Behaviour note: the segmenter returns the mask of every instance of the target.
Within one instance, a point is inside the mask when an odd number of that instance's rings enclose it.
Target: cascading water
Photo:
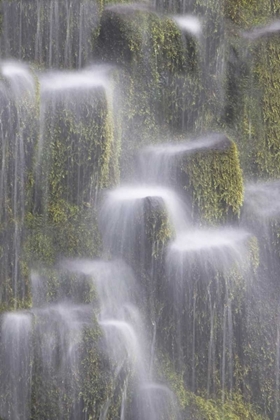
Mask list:
[[[278,419],[280,386],[279,271],[279,184],[276,166],[269,170],[273,153],[263,158],[264,145],[258,135],[255,147],[250,143],[259,122],[250,101],[261,96],[264,88],[245,88],[246,77],[261,72],[254,57],[254,43],[277,35],[280,25],[273,7],[273,20],[257,28],[232,29],[224,18],[241,19],[242,11],[232,8],[231,0],[213,3],[209,1],[157,2],[151,6],[138,4],[109,5],[91,0],[1,1],[2,33],[0,38],[1,62],[0,163],[0,420],[125,420]],[[247,143],[238,142],[236,131],[241,130],[234,101],[240,95],[243,111],[242,119]],[[236,142],[240,148],[242,169],[250,181],[245,184],[245,193]],[[240,86],[237,68],[240,62]],[[267,125],[273,118],[263,118]],[[238,87],[234,92],[233,79]]]
[[[14,57],[28,61],[35,61],[41,64],[56,68],[61,67],[72,67],[81,68],[81,66],[88,62],[91,57],[92,53],[91,33],[94,28],[98,29],[99,13],[100,6],[96,3],[88,0],[82,1],[66,1],[49,0],[47,1],[3,1],[1,4],[3,12],[3,30],[1,38],[1,57],[9,58]]]
[[[5,362],[5,370],[1,376],[1,404],[0,415],[4,418],[30,418],[30,410],[28,402],[30,401],[31,393],[31,362],[32,358],[31,349],[32,325],[32,315],[29,313],[18,313],[8,313],[3,317],[1,329],[1,360]]]

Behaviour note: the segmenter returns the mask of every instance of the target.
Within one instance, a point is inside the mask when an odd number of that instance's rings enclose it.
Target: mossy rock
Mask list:
[[[25,240],[23,245],[26,276],[31,266],[40,264],[51,266],[59,257],[76,257],[80,256],[95,257],[100,255],[102,246],[96,219],[95,204],[97,191],[118,182],[119,171],[117,130],[114,125],[114,120],[110,95],[106,92],[104,87],[99,87],[80,92],[77,99],[75,89],[56,93],[46,91],[42,93],[42,102],[44,110],[44,137],[41,141],[40,158],[37,163],[34,179],[30,187],[32,200],[25,217]]]
[[[91,324],[85,325],[83,329],[77,337],[73,336],[72,339],[77,340],[73,344],[77,353],[74,363],[66,371],[63,363],[67,363],[67,354],[59,353],[60,347],[59,326],[56,330],[55,320],[46,318],[47,322],[50,322],[53,328],[47,328],[44,334],[44,342],[49,339],[53,348],[48,347],[45,351],[52,352],[52,358],[49,365],[46,369],[46,360],[43,360],[40,338],[40,332],[36,335],[36,329],[45,328],[44,325],[35,325],[33,345],[32,396],[31,418],[34,420],[55,418],[59,416],[65,420],[71,418],[82,419],[85,412],[89,418],[95,418],[99,417],[103,406],[110,395],[112,378],[109,366],[109,360],[103,348],[101,331],[94,317],[93,316]],[[36,324],[45,322],[40,317]],[[60,318],[56,321],[60,322]]]
[[[184,52],[184,47],[182,43],[181,34],[175,22],[171,19],[160,16],[153,12],[144,4],[120,4],[105,8],[102,16],[100,33],[97,41],[96,54],[101,56],[102,60],[110,61],[117,64],[126,65],[130,69],[133,64],[143,66],[146,53],[146,65],[150,71],[156,72],[158,68],[162,71],[163,67],[172,72],[183,70],[185,61]]]
[[[229,111],[226,120],[230,127],[230,131],[240,148],[241,164],[245,174],[251,179],[258,177],[264,179],[279,178],[279,157],[277,151],[279,147],[279,85],[279,68],[280,64],[279,55],[279,35],[271,34],[252,41],[243,39],[234,40],[234,45],[235,64],[232,64],[228,78],[228,100],[229,106],[225,112]],[[247,55],[241,51],[246,46]]]
[[[234,220],[238,218],[243,200],[243,185],[242,172],[240,168],[238,151],[234,142],[225,137],[221,136],[219,141],[215,144],[205,148],[205,150],[195,150],[191,153],[186,154],[183,160],[182,168],[187,177],[183,184],[185,188],[191,196],[194,214],[198,214],[203,222],[213,224],[230,220]]]
[[[188,36],[184,38],[179,28],[173,19],[156,14],[145,5],[126,5],[122,4],[108,7],[104,10],[101,22],[100,33],[96,43],[95,56],[100,60],[120,65],[121,70],[119,80],[123,92],[122,139],[123,150],[122,159],[122,176],[131,171],[130,165],[132,161],[134,150],[150,142],[151,137],[158,138],[161,132],[165,134],[170,128],[180,132],[188,128],[193,130],[195,126],[195,118],[198,114],[201,107],[199,100],[200,89],[198,81],[199,77],[198,65],[199,57],[199,51],[196,40]],[[194,104],[192,109],[188,104]]]
[[[62,200],[50,207],[47,219],[41,215],[28,213],[26,217],[26,230],[24,246],[24,255],[27,266],[29,267],[33,264],[45,264],[50,266],[56,262],[58,257],[77,257],[79,256],[96,257],[100,255],[102,248],[100,235],[97,224],[95,212],[87,207],[80,207],[71,205],[67,202]]]
[[[275,17],[279,16],[280,9],[279,5],[277,1],[263,0],[260,2],[256,0],[226,0],[225,5],[225,17],[229,18],[236,24],[244,29],[250,27],[266,23],[268,19],[277,18]]]
[[[160,195],[135,199],[130,202],[126,200],[115,201],[110,199],[110,192],[108,198],[105,198],[104,204],[100,210],[100,228],[103,234],[104,240],[104,247],[112,256],[125,259],[137,272],[147,271],[151,268],[152,260],[160,257],[164,249],[172,235],[172,230],[170,222],[164,202]],[[129,198],[129,190],[127,193]]]
[[[280,64],[279,57],[279,33],[273,26],[273,21],[279,17],[280,8],[277,2],[265,1],[261,2],[242,0],[234,3],[229,0],[226,4],[226,16],[230,18],[230,23],[227,24],[228,52],[227,99],[225,121],[232,136],[238,145],[240,150],[241,165],[246,176],[250,179],[259,177],[263,179],[279,178],[279,161],[277,151],[279,147],[279,68]]]
[[[39,94],[38,81],[35,75],[29,67],[19,64],[19,74],[14,76],[13,72],[15,64],[7,62],[2,64],[1,71],[0,93],[2,106],[1,111],[1,139],[0,152],[2,180],[1,186],[0,235],[2,246],[0,252],[0,270],[1,274],[0,301],[4,306],[8,304],[15,308],[24,305],[24,300],[29,301],[27,282],[24,278],[23,268],[21,262],[22,252],[21,248],[24,236],[24,215],[31,203],[30,186],[32,182],[33,168],[39,129],[38,123],[39,109],[39,103],[38,98]]]
[[[0,350],[1,368],[0,372],[3,383],[0,387],[1,401],[0,410],[5,418],[10,418],[8,413],[19,413],[19,418],[26,418],[22,415],[30,411],[29,417],[34,420],[59,418],[66,419],[72,418],[84,420],[85,413],[91,419],[100,417],[107,405],[107,401],[111,401],[107,418],[114,419],[120,411],[120,406],[117,401],[121,402],[122,383],[117,383],[104,338],[96,317],[98,310],[92,283],[84,276],[55,269],[43,268],[40,272],[40,287],[43,292],[41,296],[34,290],[37,295],[33,303],[38,306],[22,312],[13,314],[9,313],[11,325],[14,316],[21,320],[24,316],[29,318],[28,331],[24,323],[20,332],[21,342],[19,342],[19,331],[6,331],[5,340],[3,340],[3,329],[1,329],[2,343]],[[4,369],[9,364],[14,364],[15,356],[20,359],[20,368],[17,364],[14,369]],[[12,357],[8,352],[7,342],[14,344]],[[23,382],[26,388],[23,394],[20,387]],[[16,371],[19,377],[13,377]],[[15,405],[15,397],[19,398]],[[1,326],[3,318],[0,316]]]
[[[210,398],[205,395],[195,394],[187,389],[183,379],[181,373],[174,368],[174,366],[166,356],[161,355],[158,361],[161,365],[159,368],[161,373],[159,374],[162,380],[168,381],[170,387],[177,399],[177,403],[179,407],[182,418],[187,418],[193,420],[223,420],[221,419],[234,420],[246,419],[255,420],[268,420],[268,417],[260,413],[258,408],[258,404],[253,405],[245,400],[243,395],[239,393],[235,393],[231,396],[227,394],[222,398],[220,394],[214,398]]]
[[[169,356],[177,370],[182,374],[186,387],[194,392],[206,392],[209,396],[214,395],[223,388],[229,392],[241,392],[237,378],[237,366],[248,343],[246,334],[247,318],[245,312],[247,297],[251,292],[255,279],[258,262],[258,247],[256,238],[250,237],[242,232],[237,232],[230,238],[231,233],[213,230],[207,233],[203,239],[202,232],[192,232],[184,240],[186,244],[193,241],[196,245],[192,248],[187,246],[187,251],[176,251],[176,241],[173,249],[172,244],[167,255],[165,276],[161,278],[162,285],[157,293],[161,303],[157,327],[161,332],[158,342],[159,349],[169,352]],[[220,235],[225,235],[226,244],[211,244],[210,233],[216,242]],[[202,243],[200,249],[197,244],[196,233]],[[227,244],[232,241],[231,246]]]
[[[274,288],[278,289],[279,285],[278,279],[279,265],[280,261],[279,246],[280,213],[278,209],[280,185],[279,180],[274,180],[274,181],[251,183],[245,184],[245,189],[244,204],[241,215],[241,223],[248,226],[253,233],[257,235],[260,241],[261,253],[261,261],[266,267],[266,269],[269,273],[269,281],[273,284],[274,282]]]
[[[269,418],[260,414],[255,406],[244,402],[244,401],[241,395],[236,395],[231,399],[227,399],[223,404],[222,400],[208,400],[205,398],[189,394],[189,399],[190,403],[188,409],[186,410],[188,414],[190,409],[190,420],[220,420],[224,419],[233,420],[245,419],[256,420],[264,420]]]
[[[192,83],[194,89],[196,82],[200,91],[199,97],[202,102],[200,112],[195,116],[196,122],[193,132],[202,132],[206,130],[215,130],[217,126],[217,122],[222,114],[224,105],[224,92],[222,87],[224,83],[224,74],[223,65],[225,54],[224,14],[224,4],[223,0],[210,0],[206,2],[202,0],[194,0],[187,2],[158,0],[156,3],[156,9],[164,13],[176,14],[185,15],[190,15],[194,16],[200,21],[201,31],[198,42],[200,54],[199,61],[199,65],[201,73],[198,81]],[[187,106],[190,111],[197,100],[193,99]],[[186,127],[189,133],[190,124]]]
[[[260,44],[255,46],[255,66],[254,73],[258,83],[261,94],[261,97],[259,105],[261,109],[261,120],[263,124],[263,129],[259,132],[256,127],[255,132],[257,144],[257,149],[255,153],[255,158],[259,173],[265,178],[280,177],[280,171],[279,167],[280,162],[278,154],[279,147],[280,129],[279,121],[280,117],[280,104],[279,100],[280,92],[280,77],[279,73],[280,63],[280,49],[279,45],[280,35],[276,35],[260,41]]]
[[[0,153],[2,162],[5,162],[3,184],[3,204],[0,217],[0,237],[6,244],[1,253],[2,284],[0,294],[4,307],[10,306],[18,301],[20,306],[29,306],[30,302],[29,272],[31,266],[40,264],[51,265],[61,256],[72,257],[82,255],[95,258],[101,251],[101,241],[97,225],[94,207],[97,191],[116,184],[119,179],[119,127],[113,114],[113,87],[108,91],[103,87],[80,92],[77,99],[75,90],[60,92],[56,97],[41,85],[41,93],[38,80],[34,77],[33,89],[28,85],[26,93],[21,85],[19,98],[17,82],[12,78],[2,82],[3,93],[7,100],[2,109],[2,119],[7,121],[3,132],[4,136]],[[39,106],[44,125],[43,132],[39,130]],[[32,72],[26,74],[22,72],[24,77],[32,79]]]
[[[277,418],[279,414],[279,394],[277,372],[275,376],[275,366],[277,366],[279,344],[278,340],[279,334],[278,321],[279,305],[278,301],[279,291],[279,218],[280,214],[278,210],[279,180],[264,182],[252,183],[245,185],[245,197],[241,217],[241,223],[246,226],[258,237],[260,252],[258,273],[255,283],[255,290],[248,303],[247,309],[248,313],[248,334],[250,346],[247,346],[244,353],[247,366],[246,371],[247,380],[254,381],[255,386],[250,390],[251,394],[256,393],[260,395],[259,405],[263,412],[267,413],[271,418]]]
[[[63,198],[72,203],[78,205],[84,201],[88,201],[91,194],[102,188],[118,183],[118,179],[109,179],[112,173],[117,174],[117,170],[110,169],[115,160],[112,155],[114,128],[114,122],[111,105],[104,87],[97,87],[88,91],[84,90],[78,94],[73,88],[70,93],[66,92],[50,94],[46,93],[46,98],[43,97],[43,105],[46,109],[44,116],[45,133],[41,152],[44,157],[40,163],[42,185],[38,185],[38,197],[42,196],[41,203],[35,203],[35,208],[44,209],[44,201],[48,202],[49,198],[53,202]]]

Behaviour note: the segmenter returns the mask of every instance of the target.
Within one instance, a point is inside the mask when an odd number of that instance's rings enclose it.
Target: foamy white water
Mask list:
[[[174,241],[170,244],[167,259],[168,263],[177,264],[181,263],[186,265],[194,263],[204,266],[210,264],[217,270],[229,268],[235,264],[240,264],[240,266],[246,266],[249,262],[248,240],[252,235],[248,232],[242,229],[224,228],[217,229],[200,229],[183,232],[176,237]]]
[[[27,65],[21,62],[11,61],[3,61],[0,66],[0,71],[3,77],[7,80],[15,95],[19,98],[23,95],[29,94],[30,95],[35,95],[35,76],[34,74]]]
[[[253,214],[258,217],[264,220],[275,217],[280,216],[280,180],[276,180],[272,181],[257,183],[249,183],[245,185],[244,208],[245,214],[251,215]]]
[[[3,315],[1,329],[1,344],[0,353],[2,364],[0,372],[0,389],[1,393],[0,406],[0,415],[2,419],[25,420],[30,420],[31,384],[31,371],[32,349],[30,341],[32,336],[32,330],[33,318],[31,314],[27,312],[11,312]]]
[[[54,92],[77,90],[93,89],[97,87],[109,88],[110,84],[108,77],[108,75],[110,68],[109,66],[95,66],[79,71],[54,71],[48,72],[44,74],[40,77],[40,84],[42,93],[49,92]]]
[[[266,25],[261,27],[257,27],[249,31],[246,31],[242,32],[242,36],[245,38],[253,40],[260,38],[260,37],[280,32],[280,20],[276,20]]]
[[[176,232],[178,232],[190,225],[190,211],[186,203],[181,200],[175,192],[169,189],[156,186],[144,185],[128,185],[109,191],[103,204],[102,217],[104,221],[104,225],[108,227],[108,235],[111,235],[109,229],[119,226],[123,218],[123,223],[126,223],[123,217],[132,217],[138,205],[143,205],[143,199],[150,198],[160,199],[163,201],[165,208],[161,209],[164,211],[166,209],[171,222]]]
[[[139,153],[139,174],[142,181],[162,185],[169,185],[174,183],[174,173],[179,163],[179,160],[190,154],[204,150],[210,150],[213,148],[218,148],[228,144],[227,138],[223,134],[216,133],[212,134],[208,134],[199,138],[175,143],[168,143],[152,145],[143,148]]]
[[[200,21],[196,16],[190,15],[174,15],[173,18],[179,27],[182,31],[185,31],[197,37],[201,35],[202,33],[202,26]]]

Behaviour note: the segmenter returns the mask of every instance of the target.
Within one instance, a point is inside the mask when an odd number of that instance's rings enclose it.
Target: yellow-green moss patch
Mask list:
[[[212,224],[234,218],[238,217],[243,200],[243,184],[242,173],[240,168],[238,152],[235,143],[229,140],[226,140],[216,148],[195,152],[185,158],[183,165],[183,169],[187,175],[188,183],[185,187],[191,194],[192,198],[194,212],[198,211],[202,219]]]

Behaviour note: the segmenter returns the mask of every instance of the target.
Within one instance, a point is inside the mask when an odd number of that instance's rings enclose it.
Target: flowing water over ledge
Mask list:
[[[229,418],[277,419],[279,415],[280,370],[279,295],[279,184],[276,164],[271,163],[272,152],[264,158],[265,174],[261,171],[263,144],[256,133],[269,128],[257,129],[255,106],[250,108],[249,100],[260,97],[262,89],[256,84],[251,91],[244,82],[259,64],[252,59],[255,42],[268,42],[279,33],[279,21],[274,17],[257,28],[228,28],[225,19],[231,15],[230,0],[224,10],[220,2],[158,2],[152,5],[131,4],[109,5],[89,0],[3,1],[1,5],[2,20],[0,82],[0,411],[0,420],[191,420],[210,419],[214,411],[217,420]],[[244,145],[237,137],[241,119],[246,124]],[[237,97],[244,108],[244,115],[234,108]],[[243,172],[252,180],[243,186]],[[272,175],[267,179],[268,163]]]

